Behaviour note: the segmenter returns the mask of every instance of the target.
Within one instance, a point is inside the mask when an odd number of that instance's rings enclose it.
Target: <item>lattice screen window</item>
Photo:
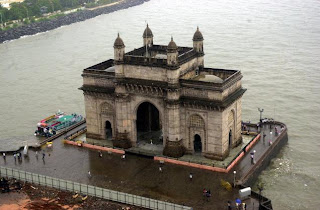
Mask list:
[[[228,124],[230,125],[234,123],[234,115],[232,111],[231,111],[228,117]]]
[[[190,126],[199,127],[204,127],[205,125],[203,119],[198,115],[194,115],[190,117]]]
[[[113,113],[113,108],[110,104],[106,103],[104,103],[101,107],[101,113],[104,114],[109,114]]]

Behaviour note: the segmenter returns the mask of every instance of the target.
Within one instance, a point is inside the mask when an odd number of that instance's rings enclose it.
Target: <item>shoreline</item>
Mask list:
[[[73,23],[80,22],[85,20],[90,19],[103,14],[107,14],[132,7],[143,4],[144,2],[148,2],[150,0],[125,0],[119,2],[119,3],[96,8],[92,10],[84,10],[56,18],[56,19],[39,22],[33,23],[19,27],[0,32],[0,44],[12,40],[18,39],[24,36],[28,36],[49,31],[58,28],[62,26],[69,25]]]

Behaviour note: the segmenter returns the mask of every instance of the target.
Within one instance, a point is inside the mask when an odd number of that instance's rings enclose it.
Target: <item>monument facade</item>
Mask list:
[[[246,90],[242,88],[242,73],[238,70],[230,70],[204,67],[204,58],[203,37],[198,27],[193,37],[193,47],[185,47],[177,46],[172,37],[168,45],[157,45],[153,43],[153,34],[148,25],[143,34],[143,46],[126,53],[124,43],[119,34],[114,43],[114,58],[90,67],[83,70],[83,86],[79,89],[83,90],[84,95],[87,126],[87,138],[100,139],[112,139],[113,145],[121,148],[138,147],[143,135],[149,132],[153,132],[159,136],[150,138],[150,143],[157,144],[163,147],[163,154],[172,157],[180,157],[186,153],[202,155],[208,158],[223,160],[229,153],[231,149],[241,143],[241,98]]]

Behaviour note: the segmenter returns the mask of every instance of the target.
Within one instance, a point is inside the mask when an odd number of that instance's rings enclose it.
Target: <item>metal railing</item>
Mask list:
[[[185,206],[153,199],[135,195],[116,191],[102,188],[90,185],[83,184],[42,175],[33,173],[5,167],[0,166],[0,177],[14,178],[18,180],[27,182],[43,186],[51,187],[56,189],[79,193],[97,197],[117,202],[141,207],[150,209],[167,210],[192,210],[192,208]]]

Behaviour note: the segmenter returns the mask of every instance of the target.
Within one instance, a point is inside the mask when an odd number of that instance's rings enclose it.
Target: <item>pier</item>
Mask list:
[[[272,131],[274,131],[274,126],[280,128],[284,126],[282,131],[278,136],[270,135],[270,123],[265,123],[261,128],[266,134],[265,145],[260,137],[250,149],[246,151],[237,164],[227,172],[219,172],[181,165],[171,164],[165,161],[161,163],[157,160],[150,159],[135,155],[126,154],[125,159],[121,159],[122,155],[101,149],[106,147],[95,145],[95,148],[88,148],[71,145],[63,144],[64,135],[57,138],[53,143],[53,148],[42,150],[36,149],[40,154],[38,158],[36,157],[35,150],[31,149],[28,157],[24,157],[21,161],[15,161],[11,155],[7,155],[6,160],[1,157],[0,164],[3,166],[54,177],[110,189],[156,199],[193,207],[196,209],[221,209],[226,208],[228,200],[234,204],[235,200],[238,196],[239,189],[248,186],[253,187],[253,184],[261,171],[267,166],[272,157],[276,155],[281,146],[287,142],[287,129],[284,124],[276,122],[271,123]],[[248,208],[258,209],[259,205],[259,193],[252,192],[251,198],[244,200]],[[229,192],[221,185],[221,180],[225,180],[233,186],[233,181],[235,177],[237,187],[233,188]],[[271,201],[261,196],[261,204],[264,205],[263,209],[272,209]],[[211,190],[212,196],[209,201],[204,198],[202,192],[204,188]],[[251,164],[250,153],[256,149],[255,158],[255,164]],[[255,124],[246,125],[253,131],[257,128]],[[267,138],[271,138],[273,142],[270,146],[267,143]],[[42,160],[40,156],[43,151],[47,155]],[[92,177],[88,179],[87,172],[91,171]],[[68,135],[77,131],[81,126],[67,134]],[[162,167],[162,172],[158,172],[160,164]],[[188,178],[190,173],[193,175],[193,179]],[[103,155],[99,158],[99,150]],[[232,171],[236,171],[236,177]]]

